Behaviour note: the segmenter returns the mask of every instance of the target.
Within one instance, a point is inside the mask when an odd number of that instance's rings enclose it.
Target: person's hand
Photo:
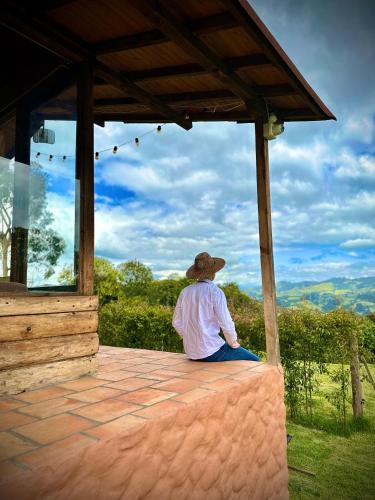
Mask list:
[[[240,347],[240,344],[236,341],[232,343],[231,347],[235,349]]]

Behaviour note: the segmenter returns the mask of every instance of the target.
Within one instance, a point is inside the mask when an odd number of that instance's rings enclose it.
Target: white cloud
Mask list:
[[[375,123],[372,114],[370,110],[364,111],[366,110],[361,110],[358,116],[358,112],[352,113],[345,117],[343,117],[343,123],[341,129],[340,128],[342,137],[349,138],[352,140],[355,139],[369,144],[373,141],[375,133]]]
[[[358,178],[367,179],[373,179],[375,182],[375,158],[368,155],[362,155],[358,157],[347,151],[344,151],[341,155],[339,162],[339,167],[336,169],[335,174],[336,177],[344,179],[360,179]]]
[[[370,248],[375,249],[375,238],[358,238],[356,239],[348,240],[339,245],[341,246],[340,247],[347,249],[357,248]]]
[[[332,276],[361,276],[374,273],[375,213],[375,170],[374,147],[375,83],[372,69],[374,34],[371,18],[366,13],[371,2],[363,1],[363,8],[348,0],[338,13],[338,2],[301,2],[290,0],[283,2],[254,0],[255,7],[313,87],[338,117],[338,122],[287,123],[284,134],[269,144],[272,214],[277,279],[323,279]],[[96,151],[130,141],[114,156],[111,151],[102,154],[96,165],[96,252],[117,262],[137,258],[150,265],[157,276],[166,276],[171,272],[183,272],[190,265],[195,254],[203,250],[225,258],[228,263],[218,278],[246,283],[257,283],[260,275],[254,135],[254,126],[229,123],[197,124],[188,133],[173,125],[166,125],[159,135],[153,132],[141,139],[141,145],[138,149],[132,141],[154,127],[149,125],[106,124],[105,128],[96,128]],[[55,197],[55,226],[68,236],[71,232],[71,223],[66,224],[74,204]],[[121,198],[120,187],[133,192],[135,199]],[[308,256],[324,254],[322,261],[307,262]],[[341,36],[354,29],[356,34],[349,42]],[[324,251],[328,247],[338,252],[336,256]],[[53,176],[57,171],[54,165],[47,165]],[[301,263],[287,261],[290,257],[300,258]],[[72,171],[61,170],[67,179]],[[56,163],[56,167],[63,169],[68,167]]]

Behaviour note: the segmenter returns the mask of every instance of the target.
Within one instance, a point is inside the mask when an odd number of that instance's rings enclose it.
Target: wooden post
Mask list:
[[[263,135],[263,117],[258,117],[255,123],[256,161],[258,209],[259,235],[262,279],[265,329],[267,356],[268,363],[276,365],[280,363],[279,340],[277,324],[275,284],[273,254],[271,215],[270,188],[268,148],[268,142]]]
[[[77,119],[76,142],[76,164],[77,178],[79,182],[79,243],[78,274],[78,292],[83,295],[92,295],[93,291],[94,240],[94,124],[93,101],[93,71],[91,63],[85,61],[80,64],[78,68],[77,89]]]
[[[364,356],[365,355],[361,355],[360,357],[360,361],[362,362],[365,367],[367,374],[368,380],[371,384],[375,391],[375,384],[374,380],[370,371],[366,360]]]
[[[355,332],[352,332],[350,338],[350,368],[351,374],[352,396],[352,400],[353,418],[363,418],[363,393],[360,372],[360,365],[358,344],[358,340]]]
[[[30,110],[28,105],[23,100],[17,105],[16,114],[15,157],[15,161],[24,165],[15,165],[14,176],[13,210],[12,219],[11,255],[10,281],[27,284],[27,263],[28,241],[29,207],[29,174],[30,152]]]

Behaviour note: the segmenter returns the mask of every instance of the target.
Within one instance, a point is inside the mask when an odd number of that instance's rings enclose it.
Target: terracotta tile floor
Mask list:
[[[51,460],[64,460],[84,447],[95,446],[98,440],[111,438],[122,431],[162,416],[219,391],[227,391],[251,374],[267,369],[265,364],[243,361],[219,363],[192,362],[182,354],[136,349],[101,346],[98,354],[100,370],[95,375],[16,395],[0,397],[0,477],[19,471],[27,472],[47,463]]]

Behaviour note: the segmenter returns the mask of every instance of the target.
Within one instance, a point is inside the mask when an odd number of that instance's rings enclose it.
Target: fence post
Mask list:
[[[351,332],[350,337],[350,368],[351,374],[352,396],[352,400],[353,418],[363,418],[363,394],[362,385],[360,377],[360,365],[358,344],[358,340],[355,332]]]

